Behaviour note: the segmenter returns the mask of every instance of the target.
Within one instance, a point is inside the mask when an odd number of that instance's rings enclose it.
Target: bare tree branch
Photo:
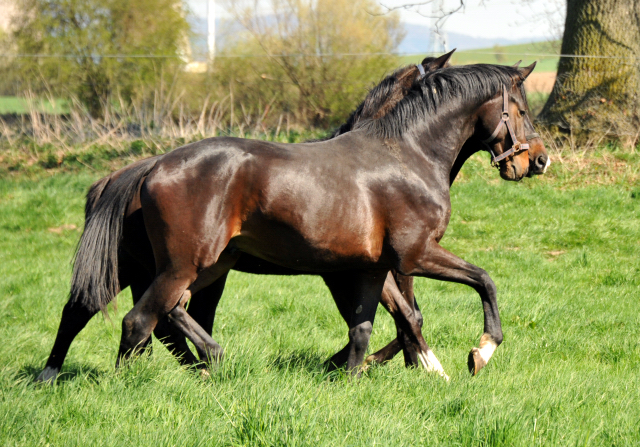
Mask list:
[[[454,7],[448,8],[438,5],[439,1],[437,0],[426,0],[420,2],[406,3],[395,6],[390,6],[380,3],[386,11],[381,14],[387,14],[396,11],[403,10],[412,11],[426,18],[436,19],[435,23],[436,33],[442,27],[448,18],[454,14],[464,9],[465,3],[469,0],[458,0],[458,4]],[[421,9],[428,5],[432,6],[432,11],[429,13],[424,13]],[[382,15],[379,13],[370,13],[373,15]]]

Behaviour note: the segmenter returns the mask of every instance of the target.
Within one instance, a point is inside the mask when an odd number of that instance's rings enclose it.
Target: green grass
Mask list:
[[[28,114],[31,110],[27,99],[13,96],[0,96],[0,115],[5,114]],[[35,105],[37,110],[42,113],[55,114],[69,113],[69,106],[66,100],[58,99],[52,102],[49,100],[39,99]]]
[[[536,72],[556,72],[559,57],[550,55],[559,54],[560,44],[559,40],[552,42],[541,42],[504,46],[497,46],[489,48],[470,50],[459,50],[455,52],[452,58],[452,63],[456,65],[461,65],[478,63],[501,64],[512,64],[522,59],[524,65],[528,65],[534,61],[538,61],[536,68]],[[403,64],[419,63],[425,55],[402,56]]]
[[[549,179],[527,179],[519,184],[504,183],[487,165],[486,157],[475,157],[465,168],[462,182],[452,188],[452,220],[442,245],[488,271],[497,284],[505,341],[478,377],[468,377],[465,357],[483,331],[480,298],[471,288],[419,279],[415,290],[426,320],[423,332],[452,380],[447,384],[439,376],[403,367],[401,355],[387,366],[371,368],[361,380],[351,383],[341,374],[326,376],[319,364],[346,343],[346,328],[320,279],[314,277],[294,278],[255,276],[232,273],[219,309],[213,336],[226,350],[225,362],[206,380],[178,365],[155,339],[153,355],[115,373],[113,366],[119,342],[121,319],[131,305],[130,293],[124,291],[110,323],[96,316],[72,346],[60,379],[54,387],[33,384],[49,353],[68,291],[71,257],[80,232],[68,226],[82,227],[83,194],[99,173],[22,174],[0,178],[0,416],[0,446],[50,445],[55,446],[283,445],[578,446],[623,446],[640,444],[640,190],[638,184],[595,185],[584,179],[568,181],[556,163]],[[391,318],[381,309],[375,322],[370,351],[381,347],[395,336]]]

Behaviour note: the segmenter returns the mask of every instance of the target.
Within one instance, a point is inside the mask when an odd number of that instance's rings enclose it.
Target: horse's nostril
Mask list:
[[[545,154],[540,154],[536,159],[535,163],[537,168],[541,170],[545,168],[548,160],[548,156]]]

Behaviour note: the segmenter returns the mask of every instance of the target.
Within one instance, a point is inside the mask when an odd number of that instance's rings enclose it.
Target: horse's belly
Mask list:
[[[233,248],[281,266],[303,271],[327,271],[347,269],[357,269],[377,267],[384,263],[383,254],[383,237],[361,228],[347,229],[329,225],[303,231],[298,231],[290,226],[278,222],[263,221],[243,226],[239,234],[231,239],[229,246]]]

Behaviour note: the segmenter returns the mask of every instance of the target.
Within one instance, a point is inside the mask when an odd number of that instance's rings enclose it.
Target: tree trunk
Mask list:
[[[558,75],[552,92],[539,117],[543,123],[578,132],[603,132],[618,137],[636,139],[640,114],[640,0],[567,0],[567,14],[561,50],[562,54],[591,57],[561,57],[558,67]]]

